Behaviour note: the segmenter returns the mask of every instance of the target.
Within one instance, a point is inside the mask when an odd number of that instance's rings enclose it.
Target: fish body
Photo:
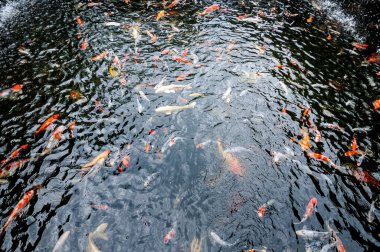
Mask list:
[[[343,244],[341,240],[337,235],[334,229],[331,228],[327,222],[327,228],[332,235],[335,240],[337,243],[337,251],[340,252],[344,252],[346,251]]]
[[[55,114],[53,115],[44,122],[38,129],[35,134],[35,136],[39,134],[40,132],[44,130],[48,127],[55,121],[59,118],[59,114]]]
[[[104,240],[108,240],[108,238],[106,234],[105,235],[105,231],[108,226],[108,224],[107,223],[103,223],[99,225],[94,232],[90,232],[90,233],[88,236],[88,246],[87,244],[86,252],[101,252],[101,251],[95,244],[93,240],[93,239],[98,238]]]
[[[175,230],[173,227],[164,237],[164,244],[168,244],[170,240],[174,238],[175,234]]]
[[[237,243],[236,242],[234,243],[230,243],[226,242],[219,237],[215,232],[211,231],[210,233],[210,237],[211,237],[213,242],[219,244],[220,246],[224,246],[229,247],[233,246]]]
[[[169,85],[162,85],[158,87],[155,88],[155,93],[175,93],[176,91],[183,90],[187,90],[192,88],[191,85],[192,84],[184,85],[180,85],[173,84]]]
[[[66,241],[70,234],[70,231],[67,231],[63,233],[59,238],[57,242],[52,251],[53,252],[55,252],[59,251],[59,250],[63,245],[65,241]]]
[[[150,101],[143,91],[140,90],[139,93],[140,97],[148,102],[150,102]]]
[[[83,166],[81,167],[80,171],[83,172],[87,171],[90,167],[95,167],[87,173],[83,178],[93,173],[96,173],[103,165],[106,159],[110,152],[110,150],[105,150],[91,161]]]
[[[224,94],[222,96],[222,101],[223,99],[226,103],[230,103],[231,101],[231,96],[232,88],[230,87],[228,87]]]
[[[23,165],[29,161],[29,159],[24,159],[19,161],[15,161],[11,163],[10,163],[6,166],[0,170],[0,179],[9,177],[15,174],[18,168],[22,167]]]
[[[13,93],[17,92],[21,92],[24,85],[22,84],[16,84],[16,85],[8,89],[2,90],[0,93],[0,97],[3,98],[8,96],[12,94]]]
[[[263,217],[267,208],[275,203],[275,200],[271,199],[273,200],[270,200],[266,203],[261,206],[260,207],[258,210],[258,215],[261,219]]]
[[[321,126],[324,127],[331,129],[342,131],[344,131],[344,129],[340,126],[338,124],[328,123],[322,123]]]
[[[83,42],[81,46],[81,50],[86,50],[88,46],[88,39],[86,38]]]
[[[107,56],[109,53],[108,51],[105,51],[89,59],[92,61],[96,61],[101,59]]]
[[[204,11],[200,13],[197,13],[202,16],[203,16],[207,14],[215,11],[219,9],[220,5],[218,4],[214,4],[204,9]]]
[[[122,23],[114,22],[106,22],[102,24],[105,24],[103,25],[110,26],[114,26],[119,27],[123,25]]]
[[[367,219],[369,223],[372,223],[373,222],[375,218],[374,219],[375,206],[376,200],[374,200],[371,204],[370,209],[367,215]]]
[[[375,100],[373,104],[374,105],[374,109],[376,110],[380,108],[380,99],[376,100]]]
[[[25,144],[23,145],[19,148],[18,148],[10,154],[10,156],[4,160],[3,159],[0,163],[2,165],[14,159],[20,155],[20,153],[28,148],[28,144]]]
[[[218,150],[224,160],[227,164],[229,170],[235,174],[240,176],[244,176],[246,172],[246,170],[242,167],[238,158],[236,157],[231,153],[224,150],[222,145],[220,141],[218,139],[217,144]]]
[[[191,108],[195,108],[196,104],[196,102],[190,102],[192,103],[182,106],[166,106],[158,107],[156,110],[156,112],[168,114],[182,110],[191,109]]]
[[[317,200],[314,196],[309,202],[306,208],[306,210],[304,214],[303,219],[298,223],[293,223],[295,224],[299,224],[307,220],[311,215],[315,210],[316,212]]]
[[[28,205],[31,199],[35,196],[36,192],[37,189],[41,187],[37,185],[36,189],[33,189],[25,193],[25,194],[21,200],[18,203],[11,213],[10,216],[6,222],[3,226],[0,233],[0,237],[2,237],[5,233],[7,229],[10,224],[17,216],[21,211],[23,209]]]
[[[189,60],[183,57],[177,56],[178,55],[173,55],[172,58],[178,62],[186,63],[191,64],[193,63]]]
[[[153,34],[147,30],[146,33],[151,39],[151,43],[154,44],[157,42],[157,36],[154,34]]]
[[[330,232],[320,232],[311,230],[301,229],[296,231],[297,236],[303,237],[309,239],[326,238],[330,235]]]
[[[81,27],[83,28],[84,27],[84,23],[83,22],[79,16],[77,16],[76,19],[77,24]]]
[[[308,155],[307,156],[315,159],[321,161],[328,163],[332,163],[332,162],[328,157],[318,153],[314,153],[310,152],[306,154]]]
[[[142,114],[143,110],[143,107],[140,102],[138,98],[139,97],[136,97],[137,107],[138,113],[141,114]]]
[[[299,143],[301,146],[302,150],[306,151],[308,149],[311,147],[310,138],[310,137],[307,131],[303,128],[302,129],[303,137],[301,141]]]
[[[164,15],[165,17],[165,12],[166,11],[162,10],[160,11],[159,11],[156,17],[156,21],[159,21]]]
[[[47,154],[48,153],[59,144],[59,140],[60,142],[62,132],[66,129],[65,128],[64,126],[59,126],[52,134],[45,149],[42,154],[43,155]]]
[[[159,172],[155,172],[157,173],[154,173],[147,177],[145,181],[144,182],[144,188],[147,188],[153,180],[154,180],[159,176]]]

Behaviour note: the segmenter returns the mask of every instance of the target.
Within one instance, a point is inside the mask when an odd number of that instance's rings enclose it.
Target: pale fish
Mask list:
[[[281,81],[279,83],[284,90],[286,96],[287,96],[289,92],[288,93],[288,89],[286,85]]]
[[[223,99],[226,103],[230,103],[231,102],[231,98],[232,88],[230,87],[228,87],[224,94],[222,96],[222,101]]]
[[[105,231],[108,225],[107,223],[103,223],[99,225],[94,232],[90,232],[90,233],[88,237],[88,243],[86,251],[89,252],[101,252],[101,251],[95,244],[93,240],[94,238],[98,238],[104,240],[108,240],[108,238],[106,234],[105,235]]]
[[[334,242],[332,243],[331,243],[324,245],[320,251],[321,252],[327,252],[331,249],[337,246],[338,242]]]
[[[367,219],[369,223],[372,223],[374,220],[374,216],[375,206],[376,200],[374,200],[371,204],[370,210],[369,211],[367,215]]]
[[[180,29],[175,26],[174,24],[170,24],[171,27],[174,32],[180,32]]]
[[[195,108],[196,104],[196,102],[190,102],[192,103],[182,106],[166,106],[158,107],[155,111],[157,112],[164,113],[168,115],[169,115],[174,112],[181,111],[179,110],[184,110],[188,109]]]
[[[309,239],[323,239],[327,238],[330,234],[330,232],[322,232],[310,230],[302,229],[301,230],[297,230],[296,233],[298,236]]]
[[[140,102],[138,98],[139,97],[136,97],[137,107],[138,113],[141,114],[142,114],[143,110],[143,107]]]
[[[140,97],[148,102],[150,102],[150,101],[143,91],[140,90],[139,93]]]
[[[114,22],[105,22],[104,25],[109,26],[115,26],[119,27],[122,26],[122,23]]]
[[[159,172],[155,172],[157,173],[154,173],[147,177],[145,181],[144,182],[144,188],[147,188],[153,180],[154,180],[159,176]]]
[[[164,153],[166,152],[166,150],[173,146],[175,144],[180,140],[183,141],[184,138],[182,137],[169,137],[171,138],[167,140],[163,145],[161,149],[161,152]]]
[[[191,97],[196,98],[198,97],[201,97],[206,96],[202,93],[192,93],[187,96]]]
[[[53,252],[55,252],[59,251],[59,250],[63,245],[65,241],[66,241],[70,234],[70,231],[67,231],[63,233],[59,238],[57,242],[52,251]]]
[[[7,184],[8,182],[8,180],[4,179],[0,179],[0,185]]]
[[[194,237],[190,245],[190,252],[201,252],[202,247],[203,239],[200,239],[200,240],[196,237]]]
[[[210,237],[212,238],[213,243],[216,243],[222,246],[227,246],[229,247],[234,246],[237,242],[234,243],[230,243],[226,242],[219,237],[215,232],[211,231],[210,233]]]
[[[172,84],[170,85],[162,85],[158,87],[156,85],[155,89],[155,93],[175,93],[176,91],[192,89],[191,84],[185,85],[178,85]]]
[[[189,54],[192,56],[193,62],[194,65],[198,63],[199,61],[199,57],[195,54],[192,52]]]
[[[245,18],[238,21],[240,21],[252,23],[258,23],[262,22],[262,19],[258,17],[247,17],[249,18]]]

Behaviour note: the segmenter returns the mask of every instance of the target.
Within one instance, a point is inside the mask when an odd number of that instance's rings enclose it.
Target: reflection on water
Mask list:
[[[4,226],[0,249],[7,251],[51,250],[56,245],[59,251],[95,249],[106,251],[246,251],[253,249],[272,251],[339,249],[343,246],[349,251],[373,251],[380,246],[378,214],[380,118],[376,100],[380,99],[378,55],[373,51],[373,45],[366,45],[343,29],[339,23],[326,19],[309,3],[280,1],[226,2],[202,4],[167,3],[166,9],[161,1],[116,1],[98,2],[42,1],[30,4],[20,17],[4,19],[7,14],[1,14],[5,32],[2,36],[0,114],[1,183],[0,187],[1,219]]]

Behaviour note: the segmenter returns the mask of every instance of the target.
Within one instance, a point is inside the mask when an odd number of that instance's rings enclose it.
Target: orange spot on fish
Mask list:
[[[88,46],[88,39],[86,38],[83,42],[81,46],[81,50],[86,50]]]
[[[203,12],[199,13],[198,14],[202,16],[206,15],[207,14],[217,10],[218,8],[219,10],[219,4],[214,4],[206,8],[205,9]]]
[[[374,109],[376,110],[380,108],[380,99],[379,99],[375,101],[374,100],[373,106],[374,104]]]
[[[22,89],[24,85],[22,84],[16,84],[16,85],[10,88],[10,89],[14,91],[18,91]]]
[[[150,144],[149,143],[145,143],[145,152],[148,153],[149,153],[150,148]]]
[[[313,21],[313,17],[311,16],[306,20],[308,24],[309,23],[312,23]]]
[[[84,23],[83,22],[79,16],[77,16],[76,19],[77,24],[81,27],[84,27]]]
[[[109,54],[109,53],[110,52],[106,51],[104,52],[103,52],[91,58],[90,59],[90,60],[95,61],[99,60],[103,58]]]
[[[44,130],[49,126],[56,120],[58,119],[59,115],[60,114],[54,114],[43,123],[36,132],[35,135],[35,136],[39,133]]]

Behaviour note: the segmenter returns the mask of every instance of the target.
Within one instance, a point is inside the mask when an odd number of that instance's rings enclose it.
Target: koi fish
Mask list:
[[[5,233],[8,227],[15,218],[16,218],[23,208],[28,205],[30,201],[35,195],[37,190],[41,188],[41,185],[37,185],[32,189],[25,193],[25,194],[22,199],[18,202],[16,206],[12,211],[10,216],[6,222],[3,226],[0,233],[0,237],[2,237]]]
[[[142,114],[143,110],[144,109],[139,100],[137,96],[136,95],[137,109],[138,113],[141,114]]]
[[[376,200],[374,200],[371,204],[370,209],[367,215],[367,220],[370,224],[371,223],[374,221],[374,216],[375,206]]]
[[[363,155],[364,155],[364,152],[360,150],[358,150],[356,137],[354,134],[353,140],[351,146],[351,150],[347,151],[345,154],[345,156],[360,155],[358,154]]]
[[[109,53],[108,51],[105,51],[89,59],[92,61],[96,61],[101,59],[107,56]]]
[[[191,64],[193,63],[189,60],[185,58],[179,56],[173,55],[173,59],[177,61],[178,62],[186,63]]]
[[[192,88],[191,84],[185,85],[178,85],[172,84],[170,85],[166,85],[156,86],[155,89],[155,93],[175,93],[177,91],[184,90],[188,90]]]
[[[327,40],[330,41],[332,40],[332,35],[330,34],[328,34]]]
[[[78,17],[77,15],[76,20],[77,24],[81,27],[84,27],[84,24],[79,15]]]
[[[363,182],[370,184],[374,186],[379,187],[380,185],[380,181],[378,180],[369,173],[367,171],[363,171],[359,169],[357,169],[350,172],[352,176],[353,176],[360,181]]]
[[[81,45],[81,50],[86,50],[88,46],[88,39],[86,38]]]
[[[375,100],[373,104],[374,105],[374,109],[376,110],[380,108],[380,99],[376,100]]]
[[[201,252],[202,247],[203,239],[200,239],[200,240],[195,236],[192,241],[190,245],[190,252]]]
[[[25,144],[23,145],[19,148],[12,152],[9,157],[4,160],[3,159],[0,163],[2,165],[19,156],[22,151],[27,149],[28,148],[28,144]]]
[[[318,143],[319,142],[321,141],[321,134],[319,130],[315,127],[314,132],[315,130],[315,137],[314,141]]]
[[[192,73],[186,73],[186,74],[178,76],[176,78],[177,81],[181,81],[186,79],[187,77],[188,76]]]
[[[65,241],[66,241],[70,234],[70,231],[67,231],[63,233],[59,238],[57,242],[52,251],[53,252],[55,252],[59,251],[59,250],[63,245]]]
[[[337,248],[338,252],[344,252],[346,251],[341,240],[337,235],[335,231],[330,227],[328,222],[326,223],[327,225],[327,230],[328,228],[329,232],[331,232],[333,237],[337,243]]]
[[[89,252],[99,252],[101,251],[95,244],[93,240],[94,238],[98,238],[104,240],[108,240],[108,238],[105,232],[108,226],[108,223],[102,223],[96,228],[94,232],[90,232],[88,238],[88,243],[86,251]]]
[[[229,247],[234,246],[237,242],[237,241],[234,243],[230,243],[226,242],[219,237],[215,232],[211,231],[210,233],[210,237],[212,238],[213,243],[216,243],[222,246],[226,246]]]
[[[177,4],[177,1],[175,0],[166,7],[164,8],[169,9],[173,7]]]
[[[306,20],[308,24],[309,23],[312,23],[313,21],[313,17],[311,16]]]
[[[154,44],[157,42],[157,36],[154,34],[153,34],[147,30],[146,33],[151,39],[151,43]]]
[[[53,115],[44,122],[38,129],[34,135],[36,137],[40,132],[44,130],[48,127],[55,121],[58,119],[59,115],[60,114],[55,114]]]
[[[41,155],[44,155],[48,153],[59,144],[59,140],[60,142],[62,132],[66,129],[65,128],[64,126],[59,126],[52,134],[45,149],[44,150]]]
[[[9,177],[15,174],[15,173],[17,169],[22,167],[23,165],[29,161],[29,159],[24,159],[22,160],[13,162],[9,164],[0,170],[0,179],[3,178]]]
[[[236,157],[231,153],[224,150],[220,141],[221,140],[217,140],[217,144],[218,150],[220,154],[227,164],[228,165],[228,169],[235,174],[240,176],[244,176],[246,172],[246,170],[242,167],[238,158]]]
[[[182,52],[182,56],[185,57],[188,55],[188,50],[186,49],[185,48]]]
[[[206,95],[202,93],[192,93],[187,96],[191,97],[196,98],[198,97],[202,97]]]
[[[328,163],[332,163],[332,161],[327,157],[321,154],[309,152],[308,154],[307,152],[307,156],[311,158],[315,158],[314,159]]]
[[[266,203],[261,206],[260,207],[258,210],[258,215],[261,219],[263,217],[267,208],[275,203],[275,200],[271,199],[273,200],[270,200]]]
[[[22,89],[24,85],[22,84],[17,84],[12,87],[8,89],[6,89],[0,92],[0,97],[3,98],[10,95],[11,94],[15,92],[19,92],[23,90]]]
[[[182,110],[190,109],[195,108],[196,104],[196,102],[192,102],[188,104],[183,106],[166,106],[158,107],[155,111],[160,113],[164,113],[168,115],[169,115],[174,112],[176,112]]]
[[[231,101],[231,96],[232,88],[230,87],[228,87],[224,94],[222,96],[222,101],[223,99],[226,103],[230,103]]]
[[[91,206],[93,209],[102,210],[107,210],[109,207],[107,205],[103,205],[99,204],[101,205],[91,204]]]
[[[200,13],[198,13],[199,15],[203,16],[207,14],[215,11],[219,9],[220,5],[219,7],[219,4],[214,4],[204,9],[204,11]]]
[[[361,44],[356,42],[352,42],[352,46],[357,49],[364,50],[368,48],[370,46],[367,44]]]
[[[150,101],[143,91],[140,90],[139,93],[140,97],[148,102],[150,102]]]
[[[303,237],[309,239],[314,239],[318,238],[323,239],[327,238],[330,234],[330,232],[320,232],[311,230],[301,229],[302,230],[297,230],[296,233],[298,236]]]
[[[296,223],[293,224],[298,224],[302,223],[308,219],[315,210],[316,212],[317,200],[314,196],[309,202],[306,208],[306,212],[305,210],[304,216],[300,222]]]
[[[88,176],[93,173],[96,173],[103,165],[105,161],[105,160],[111,151],[110,150],[106,150],[104,151],[93,159],[93,160],[81,167],[80,171],[83,172],[84,172],[89,169],[87,168],[93,167],[93,169],[88,172],[82,179]]]
[[[307,131],[303,128],[301,130],[303,134],[303,138],[302,139],[299,143],[301,146],[302,150],[306,151],[307,149],[311,148],[310,137]]]
[[[68,128],[71,132],[70,136],[73,137],[74,135],[74,130],[76,122],[76,120],[74,120],[69,124]]]
[[[207,140],[207,141],[197,144],[196,145],[197,150],[199,148],[203,148],[207,145],[212,142],[211,140]]]
[[[175,234],[175,230],[173,227],[164,237],[164,244],[168,244],[171,239],[174,238]]]
[[[156,21],[159,21],[164,15],[165,17],[165,12],[166,11],[162,10],[160,11],[159,11],[156,17]]]
[[[157,173],[154,173],[147,177],[145,181],[144,182],[144,188],[147,188],[150,184],[151,182],[157,178],[158,178],[159,174],[159,172],[155,172]]]
[[[149,153],[150,147],[150,145],[147,141],[145,144],[145,152],[148,153]]]
[[[322,123],[321,126],[327,128],[336,130],[343,131],[344,129],[337,124],[327,123]]]

